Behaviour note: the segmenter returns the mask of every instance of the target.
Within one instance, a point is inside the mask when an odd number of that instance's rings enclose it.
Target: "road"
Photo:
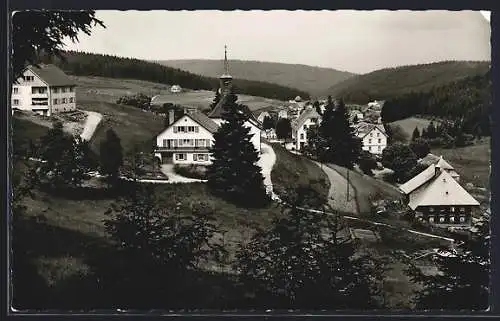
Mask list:
[[[84,128],[80,136],[83,140],[89,141],[92,137],[97,127],[101,121],[103,116],[99,113],[90,111],[84,111],[87,115],[87,117],[85,121]]]

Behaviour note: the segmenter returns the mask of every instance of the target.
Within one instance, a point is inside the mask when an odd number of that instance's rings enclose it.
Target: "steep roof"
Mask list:
[[[441,155],[436,165],[436,167],[438,167],[447,170],[452,170],[454,169],[449,163],[444,160],[442,156]]]
[[[218,130],[219,126],[211,119],[204,114],[200,112],[196,111],[191,113],[185,114],[188,116],[209,131],[209,132],[214,133]]]
[[[227,94],[223,94],[220,99],[219,101],[213,109],[208,115],[209,118],[222,118],[223,112],[224,112],[223,107],[227,100],[228,95]],[[248,117],[250,122],[251,122],[256,126],[261,129],[262,129],[262,127],[251,111],[247,106],[243,105],[244,106],[243,110],[244,112]]]
[[[304,111],[304,112],[300,114],[298,118],[294,121],[291,123],[293,129],[298,130],[308,119],[313,118],[319,118],[321,117],[317,112],[315,108],[309,108]]]
[[[422,192],[409,203],[409,207],[414,210],[420,206],[437,206],[441,205],[446,206],[478,206],[479,202],[476,200],[452,178],[450,174],[445,171],[441,171],[440,175],[432,181],[429,184]]]
[[[382,125],[375,124],[363,122],[359,122],[355,128],[356,134],[358,137],[363,138],[375,129],[379,129],[386,137],[387,135],[385,129]]]
[[[41,63],[38,67],[31,65],[26,68],[30,70],[34,73],[50,86],[75,86],[76,82],[74,81],[60,69],[56,66],[51,64],[46,65]]]
[[[435,173],[436,169],[434,164],[431,164],[429,167],[399,187],[402,192],[406,194],[408,194],[412,192],[427,182],[435,176]]]

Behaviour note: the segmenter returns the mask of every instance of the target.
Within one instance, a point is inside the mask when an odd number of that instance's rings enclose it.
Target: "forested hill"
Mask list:
[[[384,122],[390,122],[416,115],[427,115],[461,122],[465,133],[477,134],[478,127],[482,135],[489,135],[490,131],[489,126],[489,117],[491,105],[491,86],[490,71],[487,71],[485,74],[466,78],[443,86],[435,87],[430,91],[426,92],[418,92],[405,94],[386,101],[383,107],[381,116]]]
[[[230,72],[233,77],[256,81],[262,81],[269,82],[292,88],[299,88],[314,95],[321,93],[331,86],[347,79],[355,75],[355,74],[330,68],[317,67],[305,65],[255,61],[235,60],[229,60]],[[195,59],[189,60],[163,60],[157,62],[163,65],[184,70],[204,76],[211,77],[219,75],[222,71],[223,61],[221,60]]]
[[[364,75],[355,76],[333,86],[326,91],[324,95],[331,95],[335,97],[343,97],[345,101],[350,103],[365,104],[373,100],[385,100],[411,92],[424,92],[432,90],[435,86],[441,86],[467,77],[486,74],[490,66],[490,62],[449,61],[436,63],[406,66],[378,70]]]
[[[213,90],[219,87],[219,79],[212,77],[199,76],[192,73],[158,64],[137,59],[119,57],[115,56],[71,51],[66,51],[64,54],[65,60],[58,58],[43,58],[42,62],[49,63],[53,63],[69,74],[79,76],[97,76],[113,78],[122,78],[142,80],[172,85],[177,84],[184,88],[199,90]],[[309,98],[309,94],[305,91],[278,85],[271,83],[238,79],[234,79],[233,83],[239,93],[253,96],[257,96],[281,100],[288,100],[299,95],[304,98]]]

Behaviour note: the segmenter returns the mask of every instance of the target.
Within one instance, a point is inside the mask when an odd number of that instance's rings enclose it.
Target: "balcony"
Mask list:
[[[204,146],[164,146],[157,146],[155,150],[155,152],[209,152],[210,147]]]

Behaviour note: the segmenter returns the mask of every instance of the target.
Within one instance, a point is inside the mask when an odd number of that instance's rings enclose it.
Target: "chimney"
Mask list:
[[[170,109],[168,114],[169,120],[168,124],[171,125],[174,123],[175,119],[175,114],[173,109]]]

